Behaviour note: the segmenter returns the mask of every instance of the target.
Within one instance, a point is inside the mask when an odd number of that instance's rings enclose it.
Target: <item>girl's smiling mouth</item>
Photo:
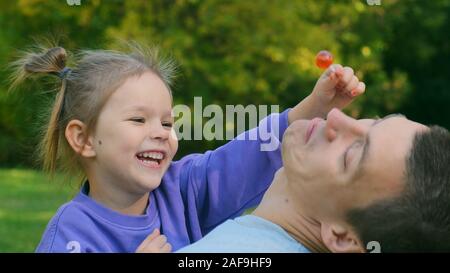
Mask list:
[[[141,164],[147,167],[154,168],[160,168],[164,159],[166,158],[166,152],[161,150],[147,150],[147,151],[136,153],[136,157]]]

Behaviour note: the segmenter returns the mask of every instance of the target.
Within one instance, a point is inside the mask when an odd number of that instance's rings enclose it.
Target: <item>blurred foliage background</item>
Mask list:
[[[326,49],[334,54],[336,62],[353,67],[367,86],[367,93],[355,101],[346,111],[354,117],[382,116],[392,112],[401,112],[411,119],[426,124],[437,124],[450,128],[449,106],[450,102],[449,24],[450,5],[448,0],[381,0],[379,7],[360,0],[347,1],[311,0],[300,1],[284,0],[231,1],[219,0],[145,0],[122,1],[80,0],[80,5],[68,5],[74,0],[19,0],[17,1],[0,1],[0,64],[5,65],[14,59],[18,52],[30,46],[37,37],[60,37],[60,45],[73,52],[79,49],[117,49],[117,39],[134,40],[147,44],[157,44],[180,63],[180,76],[174,89],[175,104],[193,105],[193,96],[202,96],[204,105],[215,103],[219,105],[253,104],[280,105],[281,110],[294,105],[309,94],[321,72],[314,64],[314,57],[319,50]],[[48,83],[32,82],[19,91],[8,95],[6,91],[8,71],[4,69],[0,76],[0,121],[0,166],[32,166],[33,159],[30,152],[35,149],[37,131],[46,119],[40,118],[54,96]],[[181,141],[178,156],[213,148],[222,143],[207,141]]]
[[[193,96],[202,96],[203,105],[217,104],[223,107],[227,104],[280,105],[280,110],[293,106],[309,94],[321,72],[314,64],[315,54],[322,49],[332,51],[336,62],[353,67],[358,75],[367,85],[366,94],[355,101],[346,111],[355,118],[381,116],[394,112],[404,113],[410,119],[426,124],[437,124],[450,129],[450,67],[449,62],[450,0],[380,0],[381,5],[370,5],[364,0],[333,1],[329,0],[237,0],[233,1],[223,0],[80,0],[80,5],[68,5],[75,0],[19,0],[0,2],[0,105],[0,167],[5,169],[0,177],[0,185],[4,194],[0,196],[0,237],[9,240],[9,245],[2,250],[32,251],[37,242],[46,223],[62,200],[56,198],[53,206],[44,202],[45,207],[38,207],[41,202],[33,201],[33,191],[37,200],[53,200],[47,189],[41,174],[33,172],[18,172],[14,169],[35,168],[33,155],[38,139],[38,129],[45,125],[45,113],[55,94],[49,91],[60,83],[31,81],[15,93],[7,93],[8,63],[14,60],[20,50],[28,49],[38,38],[58,37],[62,46],[74,53],[80,49],[118,49],[118,39],[133,40],[146,44],[157,44],[180,63],[180,75],[174,89],[175,104],[193,105]],[[177,158],[192,152],[200,152],[217,147],[221,141],[181,141]],[[36,220],[40,226],[32,229],[28,228],[31,220]],[[11,183],[24,183],[24,187],[15,189]],[[36,219],[32,218],[34,210],[41,211]],[[22,238],[26,245],[15,245]],[[0,252],[4,246],[6,241],[0,241]]]

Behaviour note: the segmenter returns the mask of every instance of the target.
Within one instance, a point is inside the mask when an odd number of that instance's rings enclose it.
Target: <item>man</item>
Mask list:
[[[450,251],[450,136],[448,131],[438,126],[427,127],[398,115],[392,115],[376,120],[356,120],[347,116],[337,109],[328,112],[327,119],[300,120],[292,123],[285,133],[282,144],[283,167],[276,174],[273,182],[260,204],[251,215],[244,216],[225,222],[196,243],[184,248],[179,252],[365,252],[372,241],[384,252]]]

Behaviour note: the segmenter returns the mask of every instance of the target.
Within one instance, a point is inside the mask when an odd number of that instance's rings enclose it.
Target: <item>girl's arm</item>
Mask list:
[[[282,166],[281,157],[281,139],[288,125],[288,117],[289,109],[280,114],[272,114],[262,120],[257,127],[240,135],[233,140],[213,151],[209,151],[204,154],[190,155],[174,163],[170,174],[165,178],[172,177],[174,171],[179,170],[179,179],[182,194],[188,205],[187,210],[198,215],[199,224],[204,234],[225,220],[240,215],[244,210],[256,206],[260,201],[264,193],[269,186],[276,171]]]

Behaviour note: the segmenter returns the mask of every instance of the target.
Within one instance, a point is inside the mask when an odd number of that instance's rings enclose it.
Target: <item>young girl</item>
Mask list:
[[[176,162],[171,162],[177,150],[177,140],[172,128],[172,98],[169,86],[174,72],[173,62],[160,60],[156,51],[135,47],[130,54],[111,51],[83,51],[77,65],[70,68],[66,66],[67,53],[62,47],[56,47],[37,53],[29,53],[15,63],[18,69],[13,87],[29,76],[54,75],[61,81],[61,87],[57,95],[45,136],[42,141],[42,156],[45,170],[52,173],[61,168],[68,170],[80,170],[86,179],[78,195],[59,209],[48,225],[36,252],[169,252],[195,242],[219,224],[230,218],[238,216],[246,209],[256,205],[261,199],[276,172],[281,166],[280,150],[261,151],[262,140],[258,136],[258,140],[234,140],[215,150],[200,154],[189,155]],[[269,116],[259,122],[272,134],[278,131],[281,137],[289,123],[299,119],[325,115],[328,110],[337,105],[343,107],[354,99],[350,94],[359,95],[364,91],[364,86],[353,74],[353,70],[336,65],[321,76],[311,95],[291,110]]]

